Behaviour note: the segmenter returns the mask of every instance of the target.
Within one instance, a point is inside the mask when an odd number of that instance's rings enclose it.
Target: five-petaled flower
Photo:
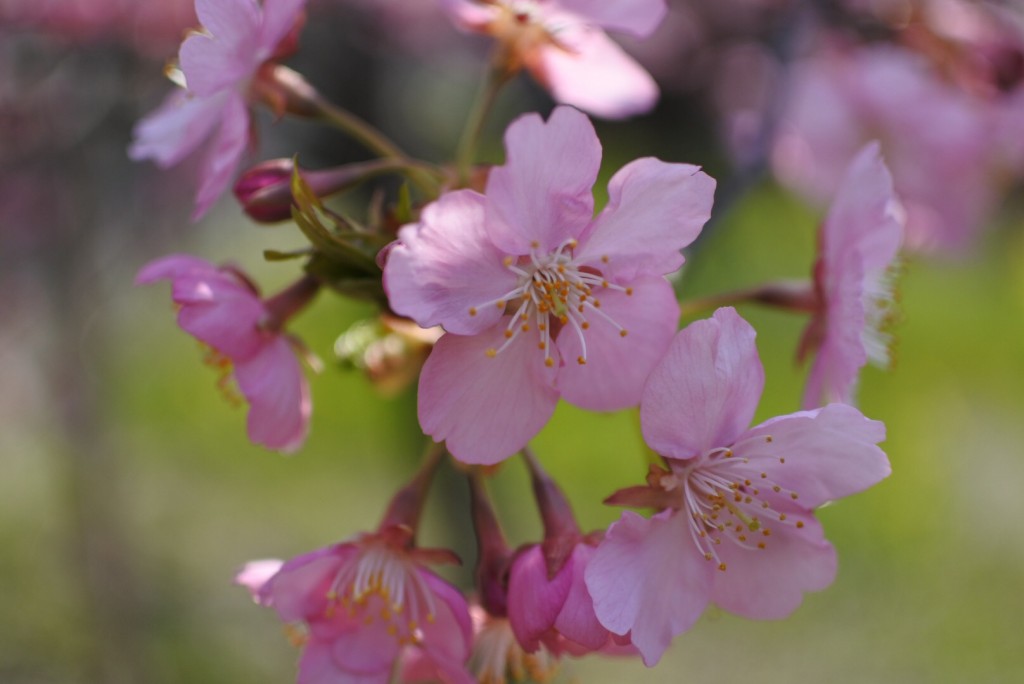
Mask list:
[[[755,331],[732,309],[719,309],[712,319],[695,322],[678,334],[664,359],[650,375],[641,404],[642,429],[648,445],[664,458],[667,468],[653,466],[646,486],[623,490],[610,497],[613,503],[663,509],[650,519],[629,511],[611,526],[585,573],[598,620],[614,634],[628,635],[649,666],[657,662],[673,637],[690,628],[709,603],[756,620],[788,616],[800,603],[804,592],[820,590],[832,583],[836,569],[835,549],[827,542],[812,510],[828,501],[862,491],[890,474],[887,456],[876,444],[884,439],[884,424],[866,418],[855,408],[842,404],[781,416],[747,429],[763,390],[764,374],[754,341]]]
[[[301,20],[306,0],[264,0],[262,7],[254,0],[196,0],[196,12],[205,30],[188,35],[179,50],[179,66],[184,88],[174,91],[160,107],[136,125],[129,154],[134,160],[151,159],[164,168],[175,165],[201,146],[205,147],[193,220],[200,219],[227,188],[251,138],[249,103],[259,97],[261,71],[266,63],[293,48],[293,32]]]
[[[165,279],[172,281],[172,299],[179,306],[178,325],[211,349],[205,360],[222,372],[221,382],[226,383],[233,378],[250,407],[247,424],[249,438],[254,442],[272,449],[288,452],[298,449],[306,438],[311,410],[309,389],[294,348],[295,342],[280,330],[280,325],[314,296],[318,285],[306,278],[270,300],[264,301],[252,283],[238,270],[217,267],[201,259],[186,255],[172,255],[150,262],[139,271],[135,282],[143,284]]]
[[[307,553],[283,563],[279,561],[256,561],[245,566],[235,581],[249,588],[258,603],[273,608],[284,622],[299,625],[303,650],[299,665],[298,684],[388,684],[398,657],[418,662],[417,670],[430,672],[433,679],[448,684],[471,684],[473,680],[465,669],[472,642],[472,628],[466,601],[458,590],[427,569],[424,564],[455,560],[450,551],[415,548],[408,526],[390,525],[378,532],[361,535],[354,540]],[[410,673],[403,681],[421,681]]]
[[[592,188],[600,166],[601,146],[587,116],[569,107],[558,107],[546,123],[535,113],[516,120],[505,133],[507,164],[491,170],[484,195],[468,189],[448,193],[424,209],[419,223],[403,227],[385,265],[384,283],[392,309],[426,327],[441,325],[446,330],[423,367],[419,389],[419,418],[425,433],[446,442],[453,456],[470,463],[496,463],[521,449],[548,421],[560,395],[579,407],[595,410],[618,410],[638,403],[644,379],[666,350],[677,325],[678,307],[672,287],[664,277],[683,265],[681,250],[696,237],[710,214],[715,182],[697,167],[644,157],[625,166],[610,180],[608,206],[594,218]]]
[[[818,259],[814,268],[815,310],[802,339],[798,355],[801,359],[813,352],[815,356],[808,378],[802,406],[809,409],[833,401],[851,402],[859,370],[870,360],[884,367],[889,363],[889,334],[887,330],[895,315],[892,291],[892,267],[903,238],[904,212],[893,190],[893,181],[880,155],[877,142],[863,148],[852,161],[821,229]]]
[[[605,28],[644,38],[650,35],[662,21],[668,10],[663,0],[487,0],[442,0],[442,4],[458,25],[470,30],[491,35],[501,43],[507,70],[528,69],[536,80],[549,90],[556,101],[575,106],[597,116],[608,118],[621,118],[650,111],[658,99],[658,88],[651,76],[604,33]]]

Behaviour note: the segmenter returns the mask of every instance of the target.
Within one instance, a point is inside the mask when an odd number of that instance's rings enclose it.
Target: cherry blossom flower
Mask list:
[[[251,137],[249,103],[259,95],[261,69],[265,63],[292,48],[291,36],[304,11],[305,0],[267,0],[260,6],[253,0],[196,0],[196,12],[203,26],[203,32],[191,33],[182,44],[179,53],[179,65],[184,87],[171,94],[160,107],[136,125],[129,155],[133,160],[152,159],[163,168],[173,166],[200,147],[207,148],[201,167],[193,221],[201,218],[228,187]]]
[[[316,284],[304,279],[271,300],[263,301],[254,285],[240,272],[227,268],[219,268],[201,259],[186,255],[172,255],[151,262],[140,270],[135,282],[143,284],[165,279],[172,281],[172,299],[179,306],[178,325],[209,348],[206,361],[221,372],[220,386],[227,392],[232,378],[250,406],[247,423],[249,440],[271,449],[288,452],[298,449],[307,437],[311,408],[309,389],[293,347],[294,342],[279,329],[285,319],[307,303],[317,291]]]
[[[815,353],[803,400],[803,408],[812,408],[831,401],[851,402],[859,370],[869,359],[883,367],[889,363],[889,335],[886,329],[894,314],[891,278],[891,268],[902,241],[904,222],[903,210],[893,191],[892,179],[880,155],[877,142],[865,147],[852,161],[821,230],[818,259],[814,273],[817,308],[803,336],[799,356]]]
[[[667,468],[653,467],[647,486],[621,490],[608,501],[619,504],[662,508],[650,519],[628,511],[608,529],[606,537],[588,566],[585,577],[599,622],[615,634],[629,636],[649,667],[658,661],[673,637],[691,627],[709,603],[751,619],[775,619],[787,616],[800,604],[804,592],[821,590],[833,582],[836,570],[835,550],[826,540],[812,510],[826,502],[864,490],[890,474],[887,456],[875,445],[884,439],[884,426],[844,403],[782,416],[748,429],[763,388],[764,374],[754,341],[755,331],[732,308],[719,309],[711,319],[695,322],[678,334],[666,356],[649,377],[641,405],[642,430],[649,446],[664,457]]]
[[[781,181],[817,203],[824,204],[834,196],[852,159],[868,141],[879,139],[906,213],[906,246],[916,251],[955,253],[970,246],[994,207],[1002,164],[999,117],[1000,109],[973,98],[940,79],[922,57],[891,45],[850,50],[828,50],[795,66],[793,92],[773,153],[773,166]]]
[[[658,100],[658,88],[650,75],[605,34],[604,29],[624,32],[640,38],[648,37],[662,21],[667,11],[665,0],[624,0],[442,0],[442,5],[460,27],[495,37],[504,47],[510,72],[526,67],[538,82],[548,89],[557,102],[573,105],[595,115],[607,118],[621,118],[650,111]]]
[[[303,650],[299,665],[298,684],[388,684],[393,667],[400,656],[415,663],[402,681],[422,681],[418,676],[424,672],[445,684],[472,684],[473,680],[465,669],[472,642],[472,628],[466,602],[458,590],[427,569],[424,564],[451,561],[451,552],[414,548],[409,527],[392,525],[370,534],[293,558],[287,562],[257,561],[244,567],[235,580],[250,589],[258,603],[273,608],[284,622],[301,625]]]
[[[496,463],[517,451],[548,422],[560,395],[579,407],[595,410],[616,410],[638,403],[644,379],[666,349],[678,323],[678,303],[664,275],[678,269],[685,260],[679,251],[694,239],[709,216],[715,182],[695,166],[643,158],[628,164],[610,180],[608,205],[595,219],[591,189],[599,169],[601,149],[592,125],[582,113],[559,106],[546,123],[535,113],[516,120],[506,132],[507,163],[491,171],[484,195],[467,189],[448,193],[424,209],[419,223],[403,227],[385,265],[384,283],[392,309],[426,327],[441,325],[445,330],[423,368],[419,388],[419,420],[426,434],[446,441],[451,453],[467,463]]]

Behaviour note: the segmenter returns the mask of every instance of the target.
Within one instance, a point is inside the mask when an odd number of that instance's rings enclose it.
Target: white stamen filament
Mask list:
[[[545,364],[549,366],[554,365],[551,354],[552,336],[552,316],[560,325],[570,327],[579,341],[581,352],[577,362],[586,365],[588,355],[587,332],[591,327],[591,316],[605,322],[617,331],[620,337],[627,337],[627,330],[601,309],[601,301],[594,295],[597,289],[615,290],[632,296],[632,288],[609,282],[602,274],[584,271],[573,261],[572,250],[578,245],[574,239],[568,239],[550,253],[541,253],[535,243],[529,254],[516,261],[511,257],[506,258],[504,266],[517,276],[516,286],[498,297],[470,307],[469,314],[474,317],[480,309],[490,306],[508,307],[510,303],[515,306],[505,327],[505,339],[500,346],[486,350],[489,357],[495,357],[506,349],[523,333],[531,332],[531,327],[536,326],[538,348],[543,351]],[[601,262],[609,263],[606,256]]]
[[[688,517],[691,537],[705,558],[716,563],[721,571],[727,570],[715,548],[722,543],[723,538],[743,549],[758,550],[766,548],[775,525],[782,525],[799,529],[804,527],[804,522],[796,515],[779,510],[779,502],[786,499],[798,500],[798,494],[779,485],[765,472],[754,473],[751,462],[785,465],[785,458],[773,453],[753,451],[758,443],[771,443],[771,436],[757,434],[731,447],[713,449],[674,469],[683,481],[683,511]],[[733,458],[740,449],[743,457]]]

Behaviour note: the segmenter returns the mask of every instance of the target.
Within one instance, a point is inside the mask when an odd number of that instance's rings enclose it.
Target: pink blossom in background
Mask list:
[[[196,17],[193,7],[193,0],[161,0],[157,2],[142,2],[138,0],[1,0],[0,5],[0,26],[10,26],[60,36],[80,44],[103,41],[113,38],[131,46],[140,53],[161,58],[180,41],[183,32],[195,24]]]
[[[886,329],[893,315],[892,268],[903,237],[904,213],[893,191],[892,179],[882,159],[877,143],[870,143],[852,161],[821,230],[818,261],[815,268],[815,289],[819,300],[818,310],[812,317],[801,343],[800,356],[814,354],[802,405],[809,409],[834,401],[851,403],[859,370],[870,360],[883,367],[889,364],[889,335]]]
[[[254,80],[263,64],[274,57],[282,43],[293,32],[303,13],[306,0],[267,0],[260,6],[253,0],[196,0],[196,12],[203,26],[203,32],[190,34],[182,44],[179,53],[179,64],[185,87],[172,93],[160,107],[137,124],[129,154],[133,160],[151,159],[164,168],[173,166],[202,146],[207,150],[201,167],[193,221],[201,218],[228,187],[250,140],[250,122],[249,105],[256,95],[252,91]]]
[[[424,564],[450,561],[451,553],[413,548],[408,528],[393,525],[378,533],[361,535],[353,541],[337,544],[293,558],[287,562],[257,561],[244,567],[235,580],[250,589],[256,601],[275,610],[283,621],[304,626],[305,636],[299,667],[298,684],[388,684],[395,663],[401,655],[407,669],[402,681],[415,682],[425,673],[444,684],[471,684],[474,680],[465,669],[472,643],[472,628],[466,602],[458,590],[427,569]]]
[[[172,255],[151,262],[141,269],[136,278],[137,283],[144,284],[166,279],[172,282],[172,300],[179,306],[178,325],[213,350],[208,361],[225,374],[223,382],[232,377],[250,407],[247,421],[249,440],[271,449],[288,452],[298,449],[307,436],[311,411],[309,389],[291,342],[285,334],[267,325],[270,313],[252,284],[235,271],[217,267],[201,259],[185,255]]]
[[[505,133],[507,163],[491,171],[484,195],[468,189],[448,193],[424,209],[419,223],[403,227],[384,268],[384,284],[392,309],[426,327],[441,325],[446,329],[424,366],[419,385],[419,419],[425,433],[445,442],[453,455],[469,463],[496,463],[521,449],[548,421],[560,396],[578,406],[593,410],[615,410],[637,404],[646,375],[663,354],[678,323],[678,303],[664,275],[678,269],[685,260],[679,251],[696,237],[710,214],[715,182],[695,166],[643,158],[626,165],[610,180],[608,206],[595,218],[592,188],[600,166],[601,148],[589,119],[575,109],[558,107],[546,123],[535,113],[518,118]]]
[[[749,619],[784,618],[799,606],[804,592],[821,590],[833,582],[836,570],[835,550],[827,541],[812,511],[826,502],[864,490],[889,475],[887,456],[875,445],[886,437],[883,424],[866,418],[854,408],[840,403],[775,418],[748,429],[763,390],[764,374],[754,341],[755,331],[732,308],[718,309],[711,319],[695,322],[677,335],[663,361],[651,373],[641,401],[641,424],[646,443],[666,460],[667,469],[655,470],[647,492],[630,501],[638,487],[612,496],[618,504],[647,506],[654,497],[666,502],[652,519],[627,511],[608,530],[584,576],[600,623],[615,634],[628,635],[648,666],[655,665],[674,637],[690,628],[710,602]]]
[[[907,214],[906,245],[912,250],[956,253],[970,246],[989,218],[996,200],[1003,153],[997,132],[1003,105],[974,98],[938,76],[923,57],[893,45],[827,50],[793,67],[792,95],[773,152],[773,166],[781,181],[817,203],[825,204],[835,195],[848,164],[867,141],[878,138]]]
[[[503,45],[514,68],[525,67],[557,102],[575,106],[597,116],[615,119],[645,113],[654,107],[658,98],[658,87],[647,71],[606,35],[604,29],[626,33],[642,39],[653,33],[668,11],[664,0],[496,0],[485,2],[470,0],[439,0],[459,27],[493,36]]]

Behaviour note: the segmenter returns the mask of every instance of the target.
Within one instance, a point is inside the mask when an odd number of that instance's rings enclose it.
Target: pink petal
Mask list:
[[[855,253],[865,271],[886,268],[896,256],[903,238],[903,213],[894,191],[892,177],[881,157],[879,143],[873,142],[865,146],[851,162],[829,211],[823,230],[826,266]]]
[[[516,286],[516,275],[503,265],[504,256],[490,241],[484,229],[484,197],[469,189],[444,194],[423,210],[420,223],[403,227],[399,234],[399,241],[390,252],[384,271],[384,285],[392,308],[395,312],[412,318],[424,328],[441,325],[449,332],[459,334],[475,334],[493,325],[502,316],[502,310],[492,303]]]
[[[641,402],[641,424],[646,443],[662,456],[684,459],[692,457],[710,449],[730,445],[753,418],[764,384],[764,372],[757,352],[754,329],[731,308],[723,308],[716,311],[713,318],[692,323],[675,337],[664,359],[651,373],[644,390]]]
[[[716,182],[697,167],[686,164],[668,164],[653,158],[644,158],[632,162],[621,169],[609,182],[609,203],[585,234],[575,254],[576,263],[590,264],[612,280],[632,280],[639,273],[662,275],[676,271],[685,260],[680,251],[695,239],[710,216]]]
[[[253,0],[196,0],[195,5],[196,13],[203,28],[230,49],[245,41],[255,34],[260,22],[260,6]]]
[[[381,612],[389,609],[388,603],[375,593],[367,597],[367,601],[352,619],[352,628],[338,635],[332,645],[331,650],[334,660],[342,669],[362,675],[368,675],[382,672],[390,672],[391,667],[398,655],[400,648],[397,637],[389,632],[390,621],[378,618]],[[339,618],[345,620],[344,609],[339,609]]]
[[[358,550],[352,545],[336,545],[298,556],[286,562],[275,576],[261,589],[262,603],[273,607],[284,622],[306,621],[324,618],[328,604],[327,595],[338,573],[344,565],[352,561]]]
[[[772,527],[772,537],[766,538],[765,549],[746,549],[727,541],[715,549],[727,567],[726,571],[714,571],[711,598],[714,603],[727,611],[753,619],[780,619],[789,615],[801,604],[804,592],[823,590],[834,581],[836,570],[836,556],[834,548],[824,539],[820,525],[811,515],[789,512],[787,516],[790,523],[800,520],[805,524],[802,529],[779,524]]]
[[[863,266],[855,261],[844,265],[842,272],[827,294],[824,335],[808,374],[802,404],[803,408],[813,408],[829,402],[839,401],[848,403],[852,401],[860,369],[867,363],[868,357],[863,338],[866,321],[865,305],[863,299]],[[813,318],[810,325],[816,324]]]
[[[486,350],[499,348],[505,341],[503,323],[476,336],[443,335],[435,346],[422,370],[419,387],[419,419],[424,432],[438,441],[447,440],[447,447],[456,458],[467,463],[491,464],[499,462],[521,449],[543,426],[553,413],[558,397],[553,385],[554,369],[544,367],[543,352],[538,350],[532,337],[522,335],[495,357],[488,357]]]
[[[886,454],[876,445],[885,439],[885,426],[881,422],[868,419],[853,407],[842,404],[832,404],[821,409],[774,418],[752,429],[741,438],[743,445],[735,449],[736,455],[749,458],[749,468],[758,471],[768,471],[771,479],[787,489],[798,493],[798,502],[804,508],[813,509],[827,502],[862,491],[886,478],[892,472]],[[771,442],[764,441],[764,436],[771,436]]]
[[[193,33],[182,43],[179,53],[179,62],[188,90],[200,97],[208,97],[224,89],[241,87],[253,74],[258,63],[253,63],[254,36],[248,36],[246,41],[234,46],[228,44],[216,37],[201,33]]]
[[[441,8],[457,26],[465,30],[478,31],[483,31],[488,24],[493,20],[497,13],[495,7],[481,4],[475,0],[438,0]]]
[[[581,542],[575,548],[570,562],[565,568],[571,568],[572,582],[561,610],[555,622],[555,627],[563,636],[590,651],[595,651],[604,647],[609,640],[609,633],[598,620],[594,610],[594,602],[586,586],[585,579],[585,571],[597,549]]]
[[[630,33],[640,38],[648,37],[658,26],[668,12],[665,0],[560,0],[559,4],[565,10],[573,13],[607,29],[617,30]]]
[[[249,286],[233,274],[222,270],[203,260],[185,255],[172,255],[149,263],[140,270],[135,282],[148,283],[160,279],[172,279],[172,300],[181,306],[178,316],[178,324],[185,331],[232,359],[245,359],[256,353],[263,346],[263,339],[256,327],[265,313],[262,302]]]
[[[422,569],[418,571],[437,600],[436,605],[438,610],[434,620],[422,626],[424,634],[424,646],[436,661],[463,663],[469,658],[472,646],[473,629],[466,599],[458,589],[428,570]]]
[[[242,95],[236,92],[231,92],[222,113],[222,118],[219,131],[211,143],[211,148],[203,162],[200,172],[200,186],[197,194],[196,207],[192,215],[192,221],[198,221],[229,186],[250,138],[250,121],[248,108]]]
[[[601,147],[592,125],[584,114],[567,107],[557,107],[545,123],[537,114],[522,115],[509,126],[505,134],[506,164],[492,169],[486,186],[488,235],[499,248],[510,254],[528,254],[532,243],[537,243],[539,251],[552,251],[565,241],[580,235],[593,216],[592,187],[600,167]]]
[[[288,340],[278,335],[266,341],[260,353],[242,361],[236,361],[234,373],[239,387],[250,407],[247,422],[249,439],[255,443],[284,452],[292,452],[301,447],[308,433],[311,404],[308,385],[298,360]]]
[[[175,89],[159,107],[140,121],[133,130],[133,141],[128,151],[129,157],[134,160],[153,159],[162,169],[175,165],[197,148],[212,132],[220,120],[227,101],[225,96],[206,98],[193,96],[181,89]]]
[[[249,591],[255,601],[260,602],[263,588],[273,576],[277,574],[283,565],[283,561],[275,559],[268,559],[247,562],[235,576],[234,583],[244,587]]]
[[[586,365],[580,365],[576,360],[584,354],[579,336],[570,325],[564,326],[556,341],[559,353],[565,361],[558,374],[557,386],[563,398],[576,405],[591,410],[610,411],[637,405],[640,401],[645,381],[654,367],[664,356],[678,327],[679,309],[672,287],[662,276],[647,276],[630,283],[633,295],[611,289],[595,291],[603,315],[587,310],[590,328],[582,333],[586,342]],[[627,331],[625,338],[608,318]]]
[[[525,651],[532,653],[540,649],[540,638],[554,625],[569,592],[573,577],[571,558],[553,578],[549,578],[547,567],[541,547],[535,544],[528,550],[518,555],[513,563],[509,577],[508,596],[508,617],[517,641]]]
[[[672,511],[665,511],[649,519],[627,510],[618,521],[612,524],[585,572],[586,585],[594,601],[594,609],[601,624],[615,634],[630,634],[632,642],[641,653],[645,664],[650,667],[656,664],[673,638],[691,627],[706,607],[711,587],[711,567],[698,552],[691,540],[686,515],[673,515]]]
[[[559,34],[559,40],[566,43],[566,47],[543,45],[538,49],[537,60],[532,70],[536,79],[546,87],[557,102],[572,105],[601,118],[618,119],[648,112],[655,106],[659,96],[658,86],[648,72],[602,31],[594,27],[579,24]]]
[[[306,0],[264,0],[263,7],[262,25],[260,31],[259,44],[265,54],[264,58],[269,57],[294,27],[306,5]]]
[[[224,277],[219,268],[204,259],[185,254],[173,254],[152,261],[143,266],[136,276],[135,284],[149,284],[158,280],[167,279],[173,280],[187,276],[218,278]]]

